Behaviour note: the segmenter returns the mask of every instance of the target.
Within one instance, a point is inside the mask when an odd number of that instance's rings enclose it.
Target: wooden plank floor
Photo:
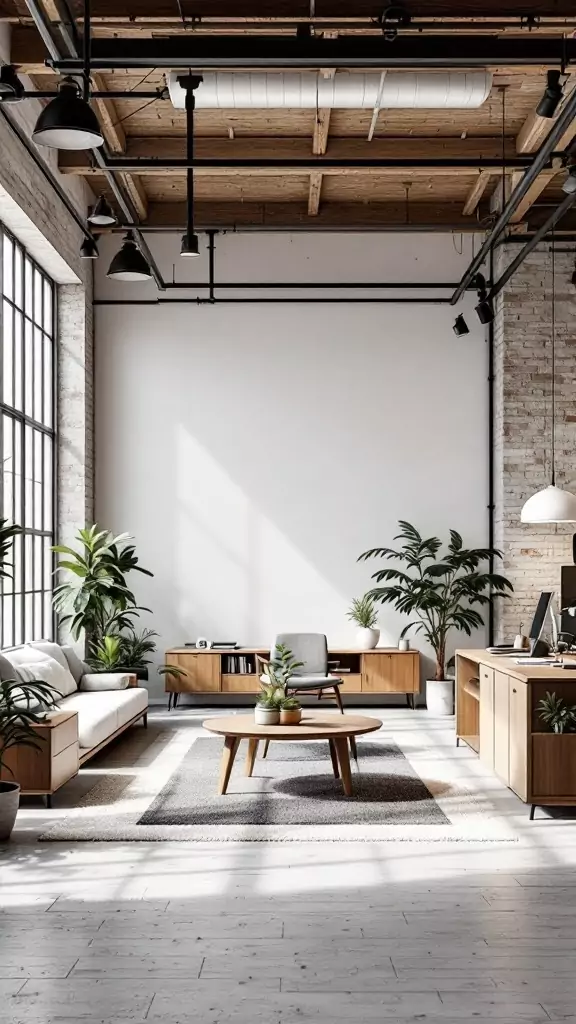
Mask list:
[[[0,847],[0,1024],[139,1021],[214,1024],[279,1024],[381,1021],[523,1021],[576,1020],[576,821],[527,820],[526,809],[500,785],[486,780],[469,750],[456,750],[445,722],[430,720],[425,712],[383,711],[388,734],[437,750],[437,756],[469,765],[471,787],[490,785],[491,798],[515,834],[516,842],[464,843],[131,843],[38,844],[36,835],[70,803],[71,791],[61,794],[53,813],[32,805],[21,813],[16,841]],[[117,747],[76,785],[78,792],[122,760]],[[198,717],[190,716],[190,728],[198,728]]]

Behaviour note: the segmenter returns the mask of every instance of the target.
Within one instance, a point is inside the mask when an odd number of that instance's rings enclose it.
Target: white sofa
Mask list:
[[[72,648],[47,641],[39,641],[0,651],[0,679],[42,680],[63,696],[57,698],[58,709],[78,713],[78,762],[82,764],[123,731],[140,720],[147,726],[148,691],[139,687],[136,676],[123,673],[93,674]]]

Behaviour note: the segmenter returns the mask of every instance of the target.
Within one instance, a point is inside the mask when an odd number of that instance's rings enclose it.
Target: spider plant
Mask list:
[[[362,628],[373,629],[376,625],[378,618],[378,614],[374,600],[369,594],[365,594],[362,598],[353,598],[347,617],[357,625]]]

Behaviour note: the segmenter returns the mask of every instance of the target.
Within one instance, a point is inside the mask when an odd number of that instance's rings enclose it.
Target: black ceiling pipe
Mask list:
[[[452,305],[456,304],[487,257],[492,247],[504,230],[537,176],[546,165],[551,154],[576,117],[576,90],[574,90],[565,104],[559,116],[534,157],[532,163],[510,196],[501,213],[477,254],[468,267],[452,297]]]
[[[401,35],[391,44],[381,36],[342,36],[334,40],[313,36],[306,38],[279,36],[196,36],[189,34],[156,39],[114,38],[94,38],[91,65],[96,70],[145,68],[184,69],[190,72],[223,69],[315,69],[326,67],[338,69],[437,68],[459,68],[502,66],[567,66],[576,61],[576,39],[550,36],[525,36],[521,38],[474,35],[449,36]],[[82,61],[55,58],[51,55],[50,64],[59,71],[82,70]]]
[[[188,75],[178,78],[179,85],[185,90],[186,127],[186,158],[185,162],[187,185],[187,211],[186,230],[181,243],[181,256],[195,257],[199,256],[199,242],[194,230],[194,122],[195,97],[194,93],[203,80],[201,76]]]
[[[509,265],[492,288],[489,295],[490,302],[498,295],[526,258],[555,226],[576,202],[576,193],[566,196],[562,203],[556,208],[545,223],[528,241]]]
[[[515,157],[503,163],[502,158],[432,158],[428,159],[410,158],[402,158],[354,157],[333,159],[329,157],[293,157],[281,158],[267,157],[243,158],[227,157],[223,158],[195,157],[189,155],[185,158],[135,157],[109,157],[108,167],[136,173],[144,169],[149,170],[169,168],[182,170],[190,167],[211,169],[239,168],[252,169],[262,168],[313,169],[323,170],[338,169],[360,169],[373,167],[397,169],[442,169],[447,168],[468,169],[475,171],[479,169],[495,169],[520,170],[531,167],[532,157]],[[545,167],[551,166],[552,156],[545,163]]]

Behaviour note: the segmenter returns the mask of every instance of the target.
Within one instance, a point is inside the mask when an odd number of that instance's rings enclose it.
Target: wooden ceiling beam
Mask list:
[[[406,206],[404,200],[384,203],[323,203],[317,215],[310,218],[307,202],[208,202],[199,200],[195,204],[195,224],[198,229],[248,226],[266,228],[317,228],[321,229],[354,228],[362,230],[406,229]],[[475,217],[462,216],[461,203],[428,202],[410,204],[410,230],[421,228],[466,231],[485,231]],[[151,202],[149,206],[148,225],[153,226],[174,226],[186,223],[186,202]]]
[[[468,194],[462,212],[465,217],[474,214],[494,173],[489,170],[484,170],[479,173]]]
[[[561,111],[564,104],[576,87],[576,75],[572,75],[564,88],[564,101],[559,107],[556,115],[553,119],[540,117],[535,110],[528,115],[518,133],[516,144],[517,152],[521,154],[535,152],[544,140]],[[568,145],[576,133],[576,123],[561,141],[560,149]]]
[[[318,216],[320,207],[320,202],[323,176],[322,173],[315,172],[310,175],[308,203],[308,216]]]
[[[352,178],[387,178],[408,181],[436,178],[457,177],[470,178],[478,173],[476,169],[449,164],[438,167],[425,165],[418,167],[399,164],[391,167],[372,165],[357,167],[338,166],[326,164],[319,167],[312,162],[308,164],[292,167],[281,165],[237,167],[216,165],[196,166],[194,172],[195,178],[239,178],[248,176],[269,178],[278,177],[303,177],[318,173],[324,176]],[[111,170],[116,172],[158,177],[182,177],[185,173],[185,167],[168,167],[160,165],[148,166],[130,162],[120,164],[110,160],[109,165]],[[61,154],[59,165],[61,173],[91,177],[102,173],[100,168],[92,165],[81,156],[71,153]]]
[[[559,168],[557,165],[554,169],[544,171],[537,177],[520,203],[515,212],[510,219],[510,224],[516,224],[524,220],[528,212],[544,190],[552,181],[558,172]]]
[[[145,221],[148,216],[148,201],[146,192],[139,176],[132,174],[122,174],[120,176],[128,193],[140,220]]]
[[[109,99],[93,99],[92,103],[97,113],[107,146],[111,153],[124,154],[126,150],[126,136],[113,101]],[[106,91],[106,86],[103,77],[98,74],[92,74],[93,87],[95,91]]]

